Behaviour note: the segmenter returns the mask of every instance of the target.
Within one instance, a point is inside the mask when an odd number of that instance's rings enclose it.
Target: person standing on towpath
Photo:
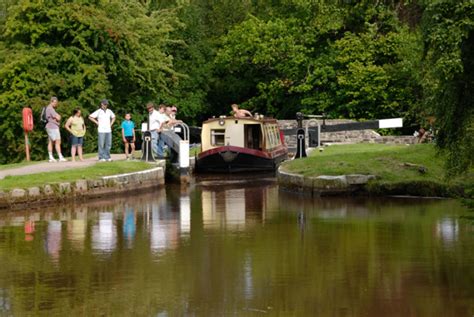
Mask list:
[[[135,132],[135,125],[133,121],[131,120],[131,116],[130,112],[125,114],[125,119],[122,123],[121,125],[122,135],[122,139],[124,143],[126,158],[128,159],[132,159],[134,154],[135,148],[135,139],[136,141]]]
[[[93,122],[98,126],[98,157],[99,161],[112,161],[110,154],[112,143],[112,127],[115,121],[115,115],[108,107],[109,103],[107,99],[103,99],[98,110],[89,115],[89,119]]]
[[[82,118],[80,107],[73,110],[73,114],[67,121],[64,127],[70,132],[71,136],[70,135],[71,145],[71,157],[73,162],[75,162],[76,151],[80,161],[83,161],[83,138],[85,134],[86,129],[83,117]]]
[[[57,113],[55,109],[58,105],[58,98],[53,96],[50,100],[50,104],[46,107],[45,114],[47,122],[46,125],[46,130],[48,137],[48,146],[49,162],[57,162],[53,155],[53,143],[54,145],[60,162],[68,161],[62,156],[61,150],[61,139],[59,126],[61,118],[61,116]]]

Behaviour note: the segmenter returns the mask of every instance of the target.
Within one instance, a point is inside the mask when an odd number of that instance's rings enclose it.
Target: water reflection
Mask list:
[[[82,251],[84,248],[84,243],[86,238],[87,228],[87,208],[77,208],[72,212],[71,217],[67,222],[67,236],[72,246],[78,250]]]
[[[441,239],[445,246],[450,246],[454,244],[454,243],[458,238],[459,227],[458,220],[453,218],[442,218],[437,222],[436,229],[437,236]]]
[[[133,241],[135,237],[136,229],[136,214],[133,208],[131,207],[126,206],[124,211],[123,222],[123,234],[125,242],[127,248],[132,248],[133,246]]]
[[[177,247],[179,236],[179,232],[178,213],[170,212],[166,210],[165,205],[161,205],[153,204],[152,207],[152,222],[150,230],[151,241],[150,246],[153,251],[158,253],[165,250],[165,249]]]
[[[188,236],[190,232],[191,228],[191,200],[188,194],[184,196],[180,197],[180,232],[182,237]]]
[[[61,248],[61,239],[62,225],[61,221],[57,220],[49,220],[47,227],[47,233],[45,242],[46,250],[53,262],[58,262]]]
[[[35,221],[31,219],[27,219],[29,220],[25,220],[24,227],[25,237],[25,241],[31,241],[34,239],[35,225]]]
[[[11,304],[10,299],[8,295],[8,291],[6,289],[2,288],[0,288],[0,315],[6,315],[4,316],[11,315]]]
[[[14,212],[0,215],[0,315],[69,315],[153,316],[198,315],[209,316],[261,314],[300,316],[311,315],[396,316],[405,315],[428,316],[452,316],[467,315],[474,310],[474,279],[469,273],[474,262],[472,227],[457,220],[457,212],[463,208],[453,201],[374,200],[358,199],[310,199],[279,191],[273,183],[249,182],[245,184],[230,182],[216,185],[202,183],[189,190],[171,187],[145,195],[44,210]]]
[[[216,191],[202,190],[202,197],[203,223],[206,228],[227,228],[235,230],[245,230],[246,214],[246,204],[245,189],[229,189],[227,190]]]
[[[99,218],[98,223],[92,227],[92,248],[104,254],[108,254],[114,251],[117,241],[117,237],[116,226],[114,223],[114,213],[110,212],[99,212]]]

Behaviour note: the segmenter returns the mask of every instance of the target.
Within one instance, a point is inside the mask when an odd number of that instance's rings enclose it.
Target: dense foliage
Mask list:
[[[217,60],[226,73],[230,72],[235,81],[244,78],[248,86],[246,91],[257,90],[245,98],[251,108],[263,112],[268,112],[281,117],[292,117],[297,111],[302,110],[308,113],[319,113],[324,112],[333,117],[360,118],[370,119],[375,118],[398,116],[405,113],[418,102],[417,97],[418,84],[414,78],[413,66],[421,56],[416,33],[410,33],[407,27],[402,26],[393,14],[389,14],[385,8],[361,7],[359,13],[361,20],[357,28],[347,28],[354,13],[354,8],[339,8],[315,3],[311,8],[300,4],[288,10],[292,15],[267,21],[256,18],[249,19],[237,26],[224,37],[223,48],[219,50]]]
[[[427,7],[424,31],[424,37],[426,44],[426,74],[424,83],[426,93],[425,104],[432,111],[436,119],[436,126],[439,130],[437,135],[439,147],[447,151],[449,155],[448,164],[448,170],[454,173],[463,171],[473,165],[474,161],[474,1],[461,1],[455,5],[448,2],[441,2]]]
[[[43,106],[47,104],[51,96],[57,96],[61,102],[58,111],[65,117],[70,115],[73,108],[81,107],[86,115],[96,109],[100,100],[106,97],[112,99],[112,109],[122,116],[126,110],[138,114],[143,112],[143,104],[149,99],[169,94],[169,88],[179,75],[173,70],[172,57],[168,52],[174,42],[170,35],[177,23],[175,16],[168,11],[150,12],[136,1],[19,1],[17,5],[10,7],[0,48],[0,129],[4,132],[0,137],[0,143],[3,149],[0,161],[11,161],[21,157],[22,148],[21,107],[30,105],[37,115]],[[38,125],[31,137],[31,142],[36,145],[32,158],[38,158],[41,153],[38,145],[46,142],[43,130]],[[95,134],[92,125],[87,137],[86,151],[92,151],[95,147]]]
[[[230,113],[229,105],[236,102],[253,111],[273,115],[279,118],[293,118],[296,111],[312,114],[325,113],[331,117],[366,119],[399,116],[405,117],[406,132],[412,132],[421,125],[428,129],[427,118],[434,117],[440,147],[451,153],[449,165],[454,172],[472,166],[472,81],[473,1],[379,1],[375,4],[367,1],[346,1],[335,4],[305,0],[220,1],[206,0],[110,0],[49,0],[45,1],[7,0],[0,7],[0,112],[0,144],[5,150],[0,155],[0,162],[16,161],[22,158],[23,143],[19,112],[24,105],[32,106],[36,114],[53,94],[61,99],[59,111],[66,116],[73,107],[80,106],[87,113],[95,109],[100,99],[106,97],[112,101],[112,109],[121,117],[127,110],[132,112],[137,123],[144,118],[143,105],[148,101],[178,104],[179,116],[192,125],[209,116]],[[45,133],[39,127],[32,135],[34,158],[44,157]],[[87,138],[87,152],[95,150],[95,133],[91,124]],[[120,151],[119,140],[116,136],[113,150]]]

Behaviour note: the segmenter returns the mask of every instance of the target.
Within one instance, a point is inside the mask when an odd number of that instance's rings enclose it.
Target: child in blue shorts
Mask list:
[[[125,116],[125,120],[123,121],[121,125],[122,131],[122,138],[124,143],[125,149],[125,154],[127,159],[129,159],[133,158],[133,156],[135,149],[135,139],[136,141],[135,134],[135,125],[133,121],[131,121],[131,115],[132,114],[128,113]]]

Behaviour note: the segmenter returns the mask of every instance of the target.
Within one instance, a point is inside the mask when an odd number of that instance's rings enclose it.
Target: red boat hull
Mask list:
[[[223,146],[203,152],[199,154],[196,163],[196,171],[201,172],[232,173],[237,172],[274,171],[282,161],[286,159],[288,153],[286,147],[282,146],[275,149],[269,152],[265,152],[253,149],[231,146]]]

